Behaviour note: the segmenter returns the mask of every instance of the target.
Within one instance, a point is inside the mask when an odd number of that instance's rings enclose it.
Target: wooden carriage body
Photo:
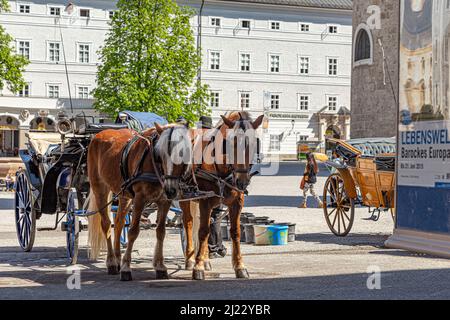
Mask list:
[[[335,146],[333,150],[334,160],[325,162],[327,165],[336,169],[337,173],[330,176],[324,188],[325,216],[330,229],[338,236],[344,236],[348,234],[353,224],[354,207],[358,204],[381,211],[391,209],[392,213],[395,206],[395,139],[370,139],[345,141],[337,139],[328,139],[330,144]]]

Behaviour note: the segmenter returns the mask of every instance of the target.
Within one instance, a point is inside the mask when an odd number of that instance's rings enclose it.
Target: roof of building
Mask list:
[[[353,0],[217,0],[215,1],[232,2],[252,3],[259,4],[283,5],[292,6],[305,7],[320,8],[335,9],[352,10],[353,6]]]

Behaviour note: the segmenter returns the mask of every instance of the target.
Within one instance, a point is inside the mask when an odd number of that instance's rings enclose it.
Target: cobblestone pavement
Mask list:
[[[330,233],[320,209],[296,209],[301,200],[298,189],[299,177],[302,167],[297,163],[283,163],[277,176],[261,176],[255,177],[250,188],[250,195],[247,199],[245,211],[254,213],[258,216],[267,216],[279,222],[296,222],[296,242],[280,247],[260,247],[242,244],[244,260],[251,275],[250,280],[235,280],[230,257],[212,260],[213,271],[209,272],[205,282],[190,281],[191,273],[182,269],[183,263],[179,234],[174,230],[169,230],[164,250],[171,280],[157,281],[151,263],[155,239],[155,230],[142,231],[136,242],[132,265],[134,282],[120,282],[117,276],[107,276],[104,261],[90,262],[86,257],[86,232],[81,235],[80,264],[75,267],[80,270],[81,289],[68,290],[67,280],[73,273],[67,267],[65,257],[65,234],[60,231],[38,231],[32,253],[22,253],[18,247],[13,219],[13,194],[0,194],[0,299],[125,299],[129,298],[140,299],[393,299],[420,298],[449,299],[450,295],[449,283],[450,273],[448,260],[396,250],[390,250],[383,247],[384,242],[392,232],[393,224],[390,214],[384,214],[378,222],[368,221],[369,214],[366,208],[358,208],[352,233],[347,238],[338,238]],[[367,288],[368,270],[381,270],[381,290],[371,290]],[[38,222],[38,227],[51,226],[54,218],[48,216]],[[326,177],[326,171],[322,170],[317,189],[322,190]],[[226,242],[227,248],[231,251],[230,243]]]

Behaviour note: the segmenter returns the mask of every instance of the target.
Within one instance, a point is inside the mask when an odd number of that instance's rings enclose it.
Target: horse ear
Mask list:
[[[262,115],[258,117],[252,124],[252,125],[255,130],[259,128],[261,125],[264,119],[264,115]]]
[[[160,134],[164,131],[163,127],[162,127],[157,123],[155,122],[154,124],[155,128],[158,133],[159,134]]]
[[[235,122],[230,120],[224,116],[222,114],[221,117],[225,124],[230,128],[234,128],[235,124]]]

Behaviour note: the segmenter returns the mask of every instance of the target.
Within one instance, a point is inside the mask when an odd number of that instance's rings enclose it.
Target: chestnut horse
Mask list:
[[[223,121],[214,130],[200,129],[196,132],[198,136],[194,142],[194,158],[201,153],[204,161],[200,164],[194,159],[194,166],[199,190],[204,191],[214,191],[217,196],[197,201],[186,201],[180,203],[183,214],[183,219],[186,237],[186,270],[193,270],[193,279],[202,281],[205,277],[204,271],[210,269],[208,244],[210,216],[213,209],[223,203],[228,207],[231,224],[230,232],[233,246],[232,257],[232,263],[237,278],[249,278],[248,273],[243,263],[240,248],[240,215],[244,205],[244,193],[250,182],[251,163],[256,150],[257,140],[255,132],[262,123],[264,116],[259,117],[253,122],[248,112],[232,112],[228,117],[222,116]],[[194,259],[195,251],[193,240],[193,217],[200,214],[200,225],[198,237],[199,249]],[[239,154],[245,155],[239,159]],[[206,139],[201,136],[205,133]],[[249,135],[249,131],[254,133]],[[239,140],[245,144],[237,142]],[[228,147],[233,144],[233,148]]]
[[[106,265],[109,274],[117,274],[120,270],[120,278],[124,281],[132,280],[130,265],[133,245],[140,231],[139,225],[142,212],[147,203],[157,203],[158,209],[157,242],[154,255],[153,264],[158,279],[168,278],[167,269],[164,264],[163,249],[166,219],[172,200],[180,195],[179,181],[182,177],[191,173],[192,146],[189,129],[182,125],[170,125],[162,127],[155,123],[155,127],[147,130],[140,134],[128,129],[118,130],[106,130],[96,135],[92,140],[89,146],[88,159],[88,172],[91,190],[89,211],[99,213],[89,218],[89,239],[91,250],[90,259],[96,259],[106,239],[107,251]],[[121,254],[120,235],[124,226],[125,216],[130,209],[133,204],[132,220],[128,235],[128,244],[121,263]],[[111,222],[109,216],[110,209],[106,206],[110,201],[111,193],[118,195],[119,205],[118,211],[114,221],[114,248],[111,239]],[[127,160],[122,160],[125,147],[129,150]],[[125,166],[127,175],[131,179],[126,182],[122,173]]]

